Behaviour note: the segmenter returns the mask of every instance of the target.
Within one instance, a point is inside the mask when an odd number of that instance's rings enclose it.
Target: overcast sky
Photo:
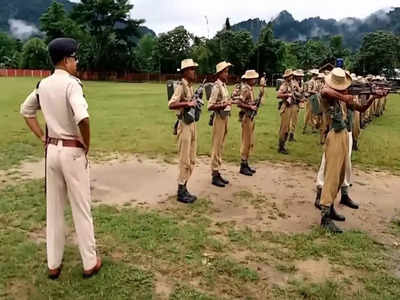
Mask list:
[[[211,38],[221,28],[225,21],[226,17],[230,18],[232,24],[252,18],[258,18],[268,21],[272,18],[276,17],[282,10],[287,10],[298,20],[302,20],[305,18],[319,16],[322,18],[334,18],[338,20],[347,17],[365,18],[370,14],[380,9],[388,9],[394,6],[400,6],[400,0],[365,0],[361,1],[343,0],[332,0],[328,1],[312,0],[242,0],[195,0],[129,0],[135,6],[131,15],[135,18],[142,18],[146,20],[145,25],[158,33],[169,31],[177,26],[182,25],[191,32],[199,36],[208,36],[208,31]],[[208,27],[207,25],[205,15],[208,19]]]

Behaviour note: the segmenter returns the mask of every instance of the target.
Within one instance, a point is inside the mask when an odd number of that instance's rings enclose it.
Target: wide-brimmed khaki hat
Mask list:
[[[180,69],[181,71],[188,68],[194,67],[198,67],[198,64],[197,63],[192,60],[194,59],[185,59],[181,61],[181,67]]]
[[[293,73],[294,76],[303,77],[304,77],[304,73],[303,70],[299,69],[297,71],[296,69]]]
[[[352,81],[352,79],[350,75],[346,73],[343,69],[339,68],[335,68],[325,77],[325,81],[327,85],[334,89],[341,91],[345,90],[351,85]]]
[[[254,70],[247,70],[243,76],[240,78],[245,79],[255,79],[259,78],[259,74]]]
[[[319,70],[317,69],[311,69],[310,71],[309,69],[309,74],[314,75],[319,75]]]
[[[283,75],[283,78],[286,78],[293,75],[293,73],[292,69],[289,69],[285,70],[285,71]]]
[[[232,64],[228,62],[224,61],[221,62],[216,65],[216,74],[220,73],[221,72],[227,68],[232,66]]]

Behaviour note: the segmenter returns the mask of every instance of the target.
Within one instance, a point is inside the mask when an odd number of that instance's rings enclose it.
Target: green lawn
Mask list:
[[[164,84],[143,83],[145,84],[103,82],[85,82],[85,94],[89,103],[92,131],[92,155],[99,157],[113,152],[128,153],[143,153],[150,156],[162,155],[168,158],[174,156],[176,152],[175,138],[172,134],[172,126],[175,119],[174,112],[167,110],[166,88]],[[0,169],[7,169],[30,156],[39,157],[43,154],[40,145],[28,130],[18,112],[20,104],[36,84],[37,79],[27,78],[0,78],[0,84],[3,94],[1,98],[0,138]],[[302,135],[303,111],[301,113],[297,134],[297,143],[289,144],[290,156],[282,156],[277,153],[277,134],[279,126],[279,115],[277,109],[276,92],[272,89],[268,89],[267,102],[261,109],[256,122],[256,148],[251,160],[294,161],[314,165],[319,163],[322,149],[318,142],[318,135],[313,134]],[[400,95],[390,96],[388,109],[384,117],[375,121],[362,134],[360,145],[361,151],[354,154],[354,164],[365,168],[387,169],[396,172],[400,170],[400,122],[398,122],[400,114]],[[234,109],[229,128],[229,132],[224,155],[225,160],[234,162],[239,160],[240,134],[240,125],[237,119],[237,109]],[[208,113],[205,111],[199,123],[199,155],[210,155],[211,130],[208,124]]]

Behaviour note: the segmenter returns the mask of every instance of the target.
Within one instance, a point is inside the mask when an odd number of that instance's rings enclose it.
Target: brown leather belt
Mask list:
[[[54,138],[48,138],[48,144],[58,145],[58,142],[61,141],[64,147],[69,147],[84,148],[83,144],[80,141],[76,140],[70,140]]]

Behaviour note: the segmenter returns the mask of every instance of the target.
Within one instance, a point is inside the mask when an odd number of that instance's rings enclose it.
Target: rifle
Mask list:
[[[348,89],[349,94],[353,95],[355,96],[364,94],[365,95],[370,94],[374,94],[376,93],[376,89],[373,84],[368,83],[364,83],[355,81],[356,82],[352,82],[351,86]]]
[[[250,119],[251,120],[253,121],[255,117],[258,113],[259,107],[260,107],[262,98],[264,94],[263,90],[260,89],[258,97],[256,101],[256,110],[254,110],[250,111],[248,115]]]
[[[204,105],[204,101],[202,100],[203,96],[204,84],[205,86],[206,79],[204,79],[202,83],[200,85],[196,90],[193,96],[192,100],[196,101],[196,106],[194,107],[186,108],[184,111],[183,118],[185,122],[185,123],[189,124],[195,121],[199,121],[201,112],[202,112],[202,108]]]

